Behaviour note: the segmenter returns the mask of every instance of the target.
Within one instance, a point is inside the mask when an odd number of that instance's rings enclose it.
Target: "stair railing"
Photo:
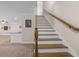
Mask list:
[[[35,24],[35,57],[38,57],[38,33],[37,22],[37,17],[36,15]]]
[[[65,21],[61,18],[54,14],[53,14],[50,12],[44,9],[45,12],[55,18],[60,21],[64,24],[66,25],[71,29],[76,30],[74,31],[79,31],[79,28],[78,28],[75,26]]]

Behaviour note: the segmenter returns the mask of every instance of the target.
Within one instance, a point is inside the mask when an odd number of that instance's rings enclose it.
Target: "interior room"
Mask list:
[[[0,57],[79,57],[79,47],[78,49],[79,41],[79,9],[79,1],[0,1]]]

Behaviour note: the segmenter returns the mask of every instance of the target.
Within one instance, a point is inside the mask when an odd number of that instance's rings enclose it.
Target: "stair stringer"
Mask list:
[[[68,51],[71,55],[72,54],[73,57],[78,57],[78,55],[74,50],[69,44],[66,40],[63,40],[65,39],[61,36],[61,32],[60,34],[56,29],[56,27],[54,27],[54,28],[59,35],[59,36],[63,42],[64,45],[68,47]],[[53,23],[49,20],[48,19],[48,17],[49,16],[44,16],[46,19],[46,21],[47,19],[50,24],[52,27],[56,24],[54,23]]]

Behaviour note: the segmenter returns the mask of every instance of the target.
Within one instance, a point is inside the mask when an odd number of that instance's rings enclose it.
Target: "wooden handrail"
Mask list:
[[[61,18],[56,15],[53,14],[44,9],[44,11],[50,15],[63,23],[68,26],[70,27],[68,28],[72,28],[74,30],[79,31],[79,28],[76,27],[65,21]]]

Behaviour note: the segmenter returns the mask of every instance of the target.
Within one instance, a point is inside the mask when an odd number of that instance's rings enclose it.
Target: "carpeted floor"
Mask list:
[[[33,44],[2,44],[4,45],[0,45],[0,57],[32,57],[33,55]]]
[[[0,35],[0,57],[32,57],[33,55],[33,44],[24,44],[26,43],[22,44],[24,43],[16,43],[12,44],[10,43],[10,39],[11,39],[9,35]]]

